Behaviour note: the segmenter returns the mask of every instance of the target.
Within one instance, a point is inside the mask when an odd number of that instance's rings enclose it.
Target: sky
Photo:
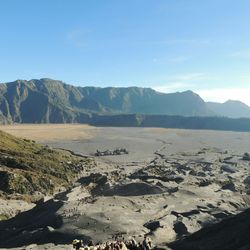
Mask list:
[[[229,99],[240,100],[250,105],[250,0],[244,0],[73,0],[0,0],[0,82],[9,82],[18,79],[33,79],[48,78],[57,79],[76,86],[113,86],[122,87],[129,86],[150,87],[158,91],[167,93],[180,91],[191,90],[199,94],[205,101],[212,101],[223,102]]]

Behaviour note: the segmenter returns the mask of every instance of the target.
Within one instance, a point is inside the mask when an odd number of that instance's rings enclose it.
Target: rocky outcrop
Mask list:
[[[236,192],[237,190],[234,183],[233,182],[229,182],[225,184],[222,186],[223,191],[224,190],[229,190],[233,192]]]
[[[246,152],[246,154],[245,152],[243,156],[242,159],[246,161],[250,161],[250,154]]]
[[[228,165],[222,165],[221,168],[222,171],[224,171],[228,173],[236,173],[236,171],[237,171],[235,167]]]

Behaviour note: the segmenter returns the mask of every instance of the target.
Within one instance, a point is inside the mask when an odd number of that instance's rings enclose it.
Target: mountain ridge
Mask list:
[[[91,114],[133,114],[137,113],[142,114],[159,114],[189,116],[203,116],[212,114],[206,107],[205,102],[196,94],[190,91],[179,93],[167,94],[156,92],[154,89],[134,87],[120,88],[108,87],[104,88],[90,87],[76,87],[60,81],[45,78],[38,80],[34,79],[29,81],[23,80],[19,80],[9,83],[0,84],[0,109],[3,115],[14,122],[31,123],[42,123],[57,122],[61,123],[74,122],[81,122],[87,116]]]
[[[104,87],[83,87],[70,85],[58,80],[54,80],[49,78],[41,78],[43,79],[21,80],[17,80],[12,82],[0,84],[0,122],[4,124],[11,123],[87,123],[96,115],[104,116],[111,115],[126,115],[130,114],[153,115],[181,116],[188,117],[214,117],[216,116],[238,118],[243,117],[250,117],[250,107],[242,103],[240,106],[243,110],[239,112],[239,102],[237,102],[236,115],[231,113],[227,114],[227,108],[222,108],[226,105],[231,105],[229,110],[233,110],[231,106],[235,107],[235,102],[230,101],[229,103],[222,104],[206,102],[197,94],[190,90],[182,92],[170,93],[162,93],[150,88],[132,87]]]

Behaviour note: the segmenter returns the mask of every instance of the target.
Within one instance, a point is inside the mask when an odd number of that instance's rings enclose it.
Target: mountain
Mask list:
[[[47,79],[38,80],[24,81],[20,80],[13,82],[0,85],[0,110],[5,117],[13,122],[32,123],[47,123],[51,122],[58,123],[69,123],[75,121],[76,116],[80,117],[81,114],[78,112],[77,107],[73,108],[82,98],[77,88],[69,85],[66,85],[60,82]]]
[[[190,116],[207,116],[213,114],[207,107],[205,102],[196,94],[191,91],[186,91],[181,93],[165,94],[157,92],[149,88],[140,88],[136,87],[120,88],[75,87],[56,80],[48,79],[42,79],[38,80],[18,80],[10,83],[0,84],[0,109],[2,116],[2,122],[10,121],[24,123],[59,123],[86,122],[94,114],[108,115],[113,114],[132,114],[136,113],[143,114],[150,114]]]
[[[207,106],[210,110],[219,115],[234,118],[242,118],[240,117],[250,118],[250,107],[239,101],[229,100],[223,103],[207,102]]]
[[[0,124],[13,123],[11,122],[22,123],[89,123],[93,125],[101,125],[111,124],[119,126],[142,126],[152,124],[165,127],[168,125],[174,127],[195,128],[222,129],[226,121],[229,122],[228,129],[234,129],[248,131],[249,127],[247,120],[229,121],[218,117],[229,117],[233,118],[250,117],[250,107],[238,101],[229,101],[222,104],[209,102],[205,103],[198,95],[191,91],[180,92],[167,94],[161,93],[149,88],[130,87],[124,88],[106,87],[108,88],[92,87],[76,87],[60,81],[45,78],[38,80],[18,80],[13,82],[0,84]],[[216,117],[219,119],[212,119],[212,124],[206,124],[209,120],[199,119],[196,117]],[[179,117],[193,117],[191,120]]]
[[[152,89],[148,88],[140,88],[136,87],[122,88],[100,88],[87,87],[83,88],[78,88],[85,97],[89,100],[93,100],[99,103],[99,107],[102,107],[102,111],[115,114],[119,113],[126,114],[162,114],[173,115],[194,116],[198,116],[211,115],[212,113],[208,110],[204,101],[196,94],[191,91],[187,91],[179,93],[165,94],[157,92]]]

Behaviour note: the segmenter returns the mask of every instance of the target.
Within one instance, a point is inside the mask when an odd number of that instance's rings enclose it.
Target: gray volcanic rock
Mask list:
[[[117,185],[103,192],[102,195],[107,196],[111,196],[115,195],[120,196],[138,196],[151,194],[151,195],[155,194],[159,194],[169,191],[166,189],[164,189],[158,186],[149,184],[143,182],[139,182],[137,183],[132,183],[121,185]]]
[[[221,170],[222,170],[229,173],[236,173],[236,171],[235,167],[228,165],[223,165],[221,166]]]
[[[195,171],[193,168],[189,173],[190,175],[200,177],[206,177],[206,173],[205,173],[201,171]]]
[[[207,179],[203,179],[201,180],[200,180],[198,184],[200,188],[201,187],[205,187],[212,184],[212,180]]]
[[[177,217],[183,216],[184,217],[188,217],[199,214],[200,212],[199,210],[195,209],[190,211],[184,212],[180,212],[172,211],[171,214],[175,215]]]
[[[91,173],[89,176],[83,177],[78,180],[78,182],[82,184],[83,185],[89,185],[91,183],[95,183],[99,185],[104,185],[108,180],[107,176],[99,173]]]
[[[245,185],[250,186],[250,176],[246,177],[244,180],[244,184],[247,184]]]
[[[250,161],[250,154],[248,153],[244,153],[243,158],[241,159],[248,161]]]
[[[183,222],[179,221],[177,221],[174,225],[174,230],[178,236],[182,236],[188,234],[188,231],[186,226]]]
[[[167,177],[166,177],[165,181],[173,181],[179,184],[180,183],[184,181],[184,178],[181,176],[175,175],[171,175]]]
[[[236,192],[237,191],[235,186],[233,182],[228,182],[230,183],[226,183],[226,184],[222,186],[222,189],[227,190],[231,190],[229,191]]]
[[[158,221],[152,221],[148,222],[145,224],[144,225],[145,227],[152,231],[153,231],[160,227],[160,221],[156,220]]]

